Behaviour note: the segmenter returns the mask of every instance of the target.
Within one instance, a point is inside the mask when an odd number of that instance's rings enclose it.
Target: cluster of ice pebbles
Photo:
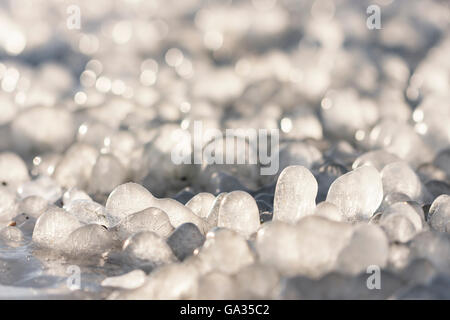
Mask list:
[[[34,7],[23,1],[11,0],[0,8],[0,21],[6,32],[0,34],[0,298],[186,299],[402,299],[411,298],[450,299],[450,33],[450,10],[445,1],[274,0],[224,1],[71,1],[80,8],[81,28],[69,28],[67,9],[60,1],[45,1]],[[261,175],[261,164],[176,164],[171,157],[173,149],[196,153],[184,139],[195,132],[195,123],[201,123],[200,150],[211,142],[206,129],[279,129],[278,171],[272,175]],[[382,30],[371,30],[366,27],[366,8],[374,2],[381,6]],[[79,288],[67,282],[79,275]],[[379,276],[379,286],[373,289],[373,276]]]

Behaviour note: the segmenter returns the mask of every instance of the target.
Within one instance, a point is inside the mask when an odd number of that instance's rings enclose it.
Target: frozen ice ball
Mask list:
[[[18,195],[23,199],[32,196],[38,196],[44,199],[50,203],[54,203],[60,199],[62,195],[62,191],[61,187],[57,184],[55,180],[47,176],[41,176],[36,179],[31,181],[26,182],[20,185],[17,190]]]
[[[385,267],[387,263],[389,254],[389,242],[387,236],[380,227],[372,224],[370,225],[362,224],[357,226],[356,226],[349,243],[339,254],[336,265],[339,271],[355,275],[366,271],[369,266],[375,265],[381,268]]]
[[[309,170],[302,166],[289,166],[283,170],[278,179],[276,186],[274,201],[274,208],[273,219],[287,222],[294,223],[303,217],[314,213],[315,201],[318,189],[317,181]]]
[[[370,151],[363,154],[357,158],[354,162],[352,166],[353,169],[366,165],[370,165],[374,166],[377,170],[381,172],[385,166],[393,162],[396,162],[401,160],[399,157],[382,149]]]
[[[340,211],[339,208],[332,203],[326,201],[319,203],[316,207],[314,213],[316,216],[320,216],[334,221],[341,221],[344,219],[343,215]]]
[[[381,172],[381,174],[383,185],[383,189],[385,194],[396,193],[402,193],[408,196],[412,200],[417,201],[422,203],[426,196],[425,194],[426,190],[423,186],[420,179],[411,167],[405,162],[401,161],[397,161],[386,165]]]
[[[198,289],[198,293],[196,299],[203,300],[218,300],[237,299],[238,295],[237,284],[233,278],[227,274],[222,273],[218,272],[212,272],[202,276],[199,280]]]
[[[149,231],[154,232],[160,236],[160,237],[167,238],[174,229],[170,222],[169,218],[165,212],[157,208],[150,207],[141,211],[127,215],[115,226],[112,229],[115,235],[122,241],[134,234],[145,231]]]
[[[104,287],[111,287],[125,289],[134,289],[138,288],[144,284],[146,280],[146,273],[139,269],[134,270],[119,276],[105,278],[100,284]]]
[[[357,168],[335,180],[330,187],[326,201],[335,204],[341,211],[347,220],[351,222],[362,220],[368,220],[380,205],[383,198],[383,189],[381,177],[378,171],[373,166],[365,166]]]
[[[24,235],[22,231],[17,227],[13,226],[7,226],[3,228],[0,228],[0,243],[2,242],[7,245],[11,247],[17,247],[23,245],[24,239]]]
[[[200,248],[203,244],[205,240],[205,236],[200,232],[197,226],[191,223],[184,223],[175,229],[172,234],[168,237],[167,242],[171,248],[177,258],[181,261],[192,254],[196,248]]]
[[[218,226],[228,228],[236,231],[248,238],[252,234],[257,231],[260,225],[259,214],[259,210],[253,197],[246,192],[242,191],[234,191],[227,194],[223,200],[219,210]]]
[[[206,270],[212,271],[214,270],[229,274],[235,274],[242,268],[254,262],[255,258],[253,253],[244,237],[233,231],[228,229],[217,229],[208,233],[203,247],[199,250],[198,257]]]
[[[235,277],[240,291],[245,299],[270,299],[273,295],[280,278],[278,273],[275,268],[258,263],[256,263],[245,267],[238,272]]]
[[[18,214],[18,209],[19,205],[16,199],[16,194],[6,187],[2,186],[0,186],[0,225],[1,227],[2,223],[6,223]]]
[[[111,232],[108,231],[106,227],[98,224],[87,224],[71,232],[65,243],[65,252],[71,256],[79,258],[87,258],[93,256],[99,256],[113,248],[114,242]]]
[[[98,151],[90,145],[79,143],[75,143],[65,153],[63,157],[56,167],[53,177],[62,187],[69,189],[75,187],[82,189],[86,188],[98,155]]]
[[[345,247],[349,240],[352,234],[352,227],[350,224],[331,221],[321,217],[309,216],[300,220],[297,225],[292,225],[278,221],[274,221],[263,224],[258,233],[256,239],[256,248],[260,261],[264,264],[271,265],[284,274],[290,275],[297,274],[306,274],[310,276],[319,276],[331,270],[336,260],[341,249]]]
[[[114,189],[109,196],[106,202],[106,208],[110,215],[115,218],[119,221],[124,218],[129,214],[141,211],[145,209],[153,206],[154,202],[154,197],[147,189],[140,185],[135,183],[126,183],[119,186]]]
[[[140,232],[132,236],[125,241],[123,245],[123,251],[131,263],[137,265],[153,268],[166,264],[174,262],[177,260],[170,247],[162,237],[153,232],[146,231],[144,232]]]
[[[126,179],[126,171],[121,162],[113,155],[107,154],[103,154],[98,157],[94,166],[89,180],[88,187],[89,194],[100,196],[108,195],[114,188],[123,183]]]
[[[428,214],[428,221],[431,227],[436,230],[442,232],[450,232],[450,196],[446,195],[441,195],[433,201]]]
[[[58,248],[62,246],[72,232],[83,225],[77,218],[64,210],[56,207],[50,207],[37,220],[32,236],[33,242],[43,247]]]
[[[27,167],[25,163],[19,156],[14,153],[10,152],[2,152],[0,155],[0,184],[6,187],[10,187],[12,191],[16,191],[17,187],[30,179]]]
[[[62,151],[72,142],[75,136],[75,131],[74,120],[72,114],[63,108],[39,107],[27,108],[18,115],[13,121],[11,125],[13,139],[18,150],[24,153],[34,150],[43,151]]]

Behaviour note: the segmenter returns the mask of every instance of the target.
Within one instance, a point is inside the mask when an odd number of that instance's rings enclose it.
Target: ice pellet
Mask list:
[[[76,217],[61,209],[56,207],[49,207],[38,219],[35,226],[32,237],[33,241],[37,244],[44,247],[57,248],[62,246],[72,232],[83,225]]]
[[[370,225],[362,224],[357,226],[356,226],[349,243],[340,253],[336,263],[337,269],[344,273],[347,273],[355,275],[366,271],[369,266],[375,265],[381,268],[385,267],[387,263],[389,254],[389,242],[387,237],[381,228],[375,225]]]
[[[66,241],[64,250],[70,255],[77,258],[83,257],[98,256],[113,248],[114,244],[113,236],[105,227],[98,224],[87,224],[71,232]]]
[[[153,232],[145,231],[136,234],[127,239],[124,243],[123,247],[123,251],[131,263],[145,267],[154,268],[166,264],[174,262],[177,260],[168,244],[166,244],[165,240]]]
[[[109,277],[105,279],[100,284],[105,287],[111,287],[125,289],[135,289],[141,286],[145,283],[146,279],[146,273],[140,269],[136,269],[125,274],[118,276],[113,277]]]
[[[446,195],[441,195],[433,201],[428,214],[428,221],[431,227],[436,230],[442,232],[450,232],[450,196]]]
[[[317,181],[307,168],[300,166],[289,166],[283,170],[278,179],[275,192],[273,220],[277,220],[294,223],[304,216],[313,214],[315,206],[315,200],[318,188]]]
[[[160,237],[167,238],[174,229],[170,222],[169,218],[165,212],[157,208],[150,207],[141,211],[128,215],[124,218],[115,226],[112,229],[115,235],[122,241],[136,233],[146,231],[156,232]]]
[[[235,232],[228,229],[219,229],[209,232],[206,237],[206,240],[201,249],[199,250],[198,257],[204,265],[207,270],[212,271],[214,270],[229,274],[237,273],[240,269],[254,262],[255,258],[245,238]]]
[[[260,225],[259,211],[255,201],[247,192],[241,191],[234,191],[227,194],[223,200],[219,209],[218,226],[231,229],[247,237],[257,231]]]
[[[383,190],[381,177],[378,171],[373,166],[365,166],[357,168],[335,180],[330,187],[326,200],[328,202],[335,204],[345,216],[346,220],[351,222],[369,219],[380,205],[383,198]]]
[[[12,191],[16,191],[17,187],[30,179],[27,167],[25,163],[19,156],[14,153],[10,152],[2,152],[0,155],[0,185],[10,187]]]

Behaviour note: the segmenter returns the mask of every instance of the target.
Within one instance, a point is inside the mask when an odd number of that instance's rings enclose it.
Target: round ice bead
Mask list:
[[[236,282],[239,286],[239,290],[243,295],[244,298],[249,299],[270,299],[273,295],[280,278],[278,273],[275,268],[258,263],[256,263],[242,268],[236,276]]]
[[[86,224],[95,224],[102,225],[108,227],[111,225],[105,208],[101,205],[95,202],[88,200],[75,200],[64,206],[64,208],[66,211],[75,217],[80,221]]]
[[[254,262],[255,258],[245,238],[233,231],[228,229],[217,229],[208,233],[203,247],[199,250],[198,257],[206,270],[212,271],[213,270],[229,274],[235,274],[242,268]]]
[[[37,156],[33,159],[33,165],[31,170],[31,174],[34,176],[52,176],[55,170],[55,169],[59,162],[62,158],[62,154],[58,153],[47,153]]]
[[[381,172],[385,166],[393,162],[396,162],[401,160],[399,157],[382,149],[370,151],[359,156],[353,163],[352,168],[355,169],[362,166],[366,165],[370,165],[374,166],[377,170]]]
[[[151,207],[135,213],[130,214],[123,218],[117,225],[113,227],[111,231],[122,241],[134,234],[139,232],[148,231],[154,232],[163,238],[167,238],[174,229],[170,223],[170,221],[166,213],[160,209]]]
[[[104,143],[106,138],[111,135],[115,131],[111,127],[106,124],[99,121],[91,120],[83,123],[79,126],[77,136],[77,141],[83,143],[89,144],[99,150],[104,147]]]
[[[20,201],[19,207],[19,211],[26,214],[27,215],[34,218],[38,218],[41,214],[43,214],[48,207],[49,206],[49,202],[45,199],[41,197],[37,196],[29,196],[31,197],[27,197]]]
[[[35,226],[32,237],[33,241],[40,246],[54,248],[59,248],[64,244],[71,232],[77,229],[83,225],[76,217],[61,209],[56,207],[49,207],[38,219]]]
[[[116,187],[124,182],[126,178],[126,170],[120,162],[114,155],[106,154],[105,155],[101,154],[97,159],[92,171],[89,181],[88,186],[89,194],[100,196],[107,195]]]
[[[315,201],[318,189],[317,181],[308,169],[302,166],[289,166],[283,170],[278,179],[275,192],[274,203],[274,208],[273,219],[287,222],[294,223],[303,217],[314,213]]]
[[[126,183],[119,186],[114,189],[109,196],[106,202],[106,208],[108,212],[111,216],[115,218],[119,221],[124,218],[128,215],[132,213],[138,212],[150,207],[154,204],[154,198],[150,192],[145,188],[138,184],[129,182],[131,183]]]
[[[70,188],[70,189],[63,193],[63,204],[68,206],[71,201],[80,200],[87,200],[92,201],[91,197],[85,192],[76,188]]]
[[[256,249],[261,262],[265,264],[273,266],[282,273],[287,275],[300,274],[305,274],[309,276],[318,276],[331,270],[342,248],[346,246],[352,234],[352,228],[350,224],[335,222],[321,217],[309,216],[300,220],[296,226],[279,221],[275,221],[263,224],[258,232],[256,240]]]
[[[318,119],[316,114],[312,108],[304,108],[296,108],[292,114],[287,115],[282,119],[280,123],[283,136],[287,139],[298,140],[296,141],[302,140],[306,138],[313,138],[319,140],[323,138],[323,132],[321,123]]]
[[[338,178],[331,184],[326,201],[335,204],[340,210],[348,221],[352,222],[360,220],[366,220],[370,218],[379,206],[383,198],[383,190],[381,177],[378,171],[373,166],[363,166],[352,171]]]
[[[384,210],[380,219],[379,224],[386,233],[391,242],[399,242],[404,243],[413,238],[418,231],[422,230],[423,227],[421,218],[414,208],[406,203],[400,202],[402,203],[395,203]]]
[[[445,181],[447,181],[447,175],[444,171],[433,164],[431,163],[426,163],[419,166],[416,171],[422,181],[425,183],[432,180]]]
[[[329,202],[324,201],[318,204],[315,209],[314,214],[318,216],[326,218],[333,221],[340,221],[344,220],[343,214],[340,211],[335,205]]]
[[[91,146],[86,144],[76,143],[71,146],[65,153],[63,157],[55,169],[53,177],[62,187],[67,188],[77,187],[84,190],[87,185],[98,155],[98,151]]]
[[[105,278],[100,284],[104,287],[111,287],[125,289],[134,289],[138,288],[144,284],[146,280],[146,273],[139,269],[134,270],[119,276]]]
[[[187,207],[192,210],[195,214],[201,218],[206,218],[209,212],[213,205],[215,198],[214,194],[203,192],[199,193],[192,198],[186,203],[186,207]]]
[[[97,224],[87,224],[71,232],[66,241],[65,242],[64,249],[66,253],[74,257],[81,258],[86,258],[93,256],[101,255],[114,247],[114,241],[112,235],[105,227]]]
[[[450,218],[450,195],[441,195],[433,201],[428,214],[428,221],[431,227],[436,230],[442,232],[449,232]]]
[[[129,165],[133,158],[133,154],[141,145],[134,133],[131,131],[120,130],[111,134],[105,138],[104,142],[105,148],[107,152],[115,155],[126,168]]]
[[[219,209],[218,226],[234,230],[248,238],[252,234],[257,231],[260,225],[259,215],[259,211],[255,201],[247,192],[241,191],[234,191],[227,194],[223,200]]]
[[[389,242],[387,236],[380,227],[372,224],[370,225],[362,224],[357,226],[356,226],[349,243],[340,253],[336,263],[337,269],[341,272],[347,273],[355,275],[366,271],[369,266],[375,265],[381,268],[385,267],[387,263],[389,254]]]
[[[363,101],[359,98],[358,93],[354,90],[347,90],[343,91],[338,91],[327,94],[322,103],[321,113],[323,120],[324,129],[335,136],[345,138],[352,138],[357,130],[363,130],[375,123],[378,118],[378,111],[376,105],[372,103],[364,103],[364,107],[362,107]]]
[[[17,215],[18,211],[18,204],[16,200],[16,194],[6,187],[2,186],[0,186],[0,226],[4,223],[8,222],[12,218]]]
[[[427,196],[425,193],[426,191],[421,182],[420,179],[408,164],[404,162],[400,161],[391,163],[385,166],[381,172],[383,187],[384,194],[397,193],[402,193],[408,196],[412,200],[422,203]]]
[[[390,245],[389,253],[388,268],[390,268],[396,270],[400,270],[404,268],[409,262],[410,250],[408,245],[406,244],[398,243],[394,243]]]
[[[160,236],[153,232],[146,231],[144,232],[140,232],[132,236],[125,241],[123,247],[123,251],[131,263],[147,267],[153,268],[176,261],[176,258],[168,244]]]
[[[423,229],[425,222],[423,210],[419,207],[418,209],[413,203],[403,202],[398,202],[391,205],[384,210],[383,209],[383,214],[384,218],[385,218],[392,214],[401,214],[407,217],[413,224],[416,231],[420,231]],[[382,220],[384,220],[382,216]]]
[[[371,130],[369,144],[374,148],[382,148],[404,160],[409,162],[412,166],[416,167],[424,163],[431,161],[433,157],[433,153],[428,146],[412,127],[406,124],[387,119],[382,121]]]
[[[200,248],[203,244],[205,240],[205,236],[200,232],[196,225],[189,223],[184,223],[175,229],[172,234],[168,237],[167,242],[171,248],[177,258],[181,261],[192,254],[196,248]]]
[[[0,155],[0,184],[3,186],[10,187],[12,191],[16,191],[16,188],[23,183],[29,180],[28,170],[26,165],[24,161],[20,157],[13,153],[9,152],[2,152]]]
[[[62,190],[60,186],[51,178],[47,176],[41,176],[34,180],[26,182],[22,184],[17,188],[17,192],[19,196],[23,199],[32,196],[38,196],[44,199],[50,203],[54,203],[60,199],[62,195]]]
[[[236,299],[238,298],[237,285],[233,277],[223,273],[217,272],[212,272],[207,274],[200,277],[198,287],[198,291],[196,299],[203,300],[219,300]]]
[[[12,122],[11,128],[15,145],[20,152],[28,152],[36,150],[41,151],[63,151],[73,141],[75,133],[75,128],[72,114],[63,108],[37,107],[25,108]]]
[[[193,299],[197,296],[198,281],[199,275],[196,269],[190,265],[182,264],[168,264],[160,267],[151,273],[146,279],[145,283],[141,286],[135,289],[118,292],[113,293],[108,299],[167,299],[171,300],[180,299]]]
[[[2,242],[9,246],[13,247],[17,247],[23,245],[24,238],[24,234],[22,232],[18,227],[12,226],[6,226],[8,227],[0,228],[0,242]]]

